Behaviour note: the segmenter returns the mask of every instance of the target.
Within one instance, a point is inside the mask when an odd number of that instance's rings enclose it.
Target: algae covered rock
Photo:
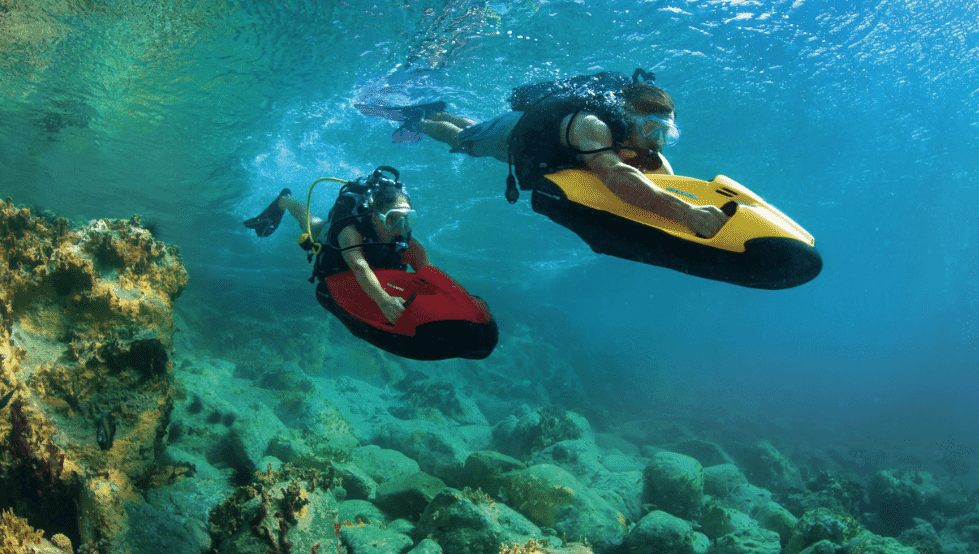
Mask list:
[[[421,472],[405,475],[386,481],[378,487],[375,501],[378,506],[394,517],[408,517],[415,520],[422,513],[432,499],[445,488],[444,482],[436,477]]]
[[[563,441],[583,439],[594,440],[590,425],[586,419],[578,414],[564,410],[555,406],[547,406],[536,410],[523,405],[518,411],[499,422],[493,429],[493,439],[499,451],[518,458],[528,457],[552,445]]]
[[[705,478],[703,469],[700,463],[692,457],[677,453],[664,451],[655,454],[644,470],[644,490],[643,497],[645,501],[652,504],[658,509],[682,518],[695,519],[699,516],[703,499]]]
[[[845,543],[841,548],[837,550],[837,554],[922,554],[922,551],[917,548],[903,545],[897,540],[891,537],[882,537],[874,534],[868,531],[864,531],[859,534]]]
[[[863,531],[858,522],[849,516],[823,508],[818,508],[807,512],[799,519],[795,529],[785,548],[785,554],[797,554],[810,546],[822,541],[829,541],[834,544],[842,545]]]
[[[804,489],[804,483],[800,472],[789,460],[768,441],[761,441],[744,450],[742,457],[742,466],[751,482],[774,492],[785,493]]]
[[[737,510],[710,504],[705,511],[702,523],[704,533],[710,538],[714,540],[714,547],[711,553],[724,554],[777,554],[781,551],[780,536],[775,532],[760,527],[758,523],[747,515]]]
[[[511,472],[521,470],[527,467],[523,462],[509,456],[490,450],[473,452],[466,460],[460,476],[461,481],[473,487],[479,488],[492,496],[497,496],[504,483],[504,475]]]
[[[51,534],[60,533],[78,545],[112,544],[104,550],[124,551],[130,530],[125,511],[139,500],[136,491],[180,477],[174,472],[156,466],[173,403],[172,348],[174,331],[173,304],[188,282],[177,248],[155,240],[135,216],[130,220],[96,220],[80,228],[71,228],[66,220],[38,218],[6,201],[0,205],[0,380],[16,390],[10,409],[18,414],[15,418],[0,418],[0,435],[15,438],[16,447],[0,454],[0,488],[12,492],[14,511]]]
[[[600,551],[608,551],[620,546],[625,536],[627,523],[623,514],[615,509],[599,495],[583,485],[567,471],[551,464],[539,464],[509,475],[503,490],[512,506],[537,525],[555,530],[570,541],[586,541]]]
[[[632,552],[648,554],[702,554],[708,551],[709,541],[705,536],[694,531],[689,522],[660,510],[656,510],[643,517],[629,532],[624,541],[624,545],[628,552]]]
[[[739,487],[748,483],[747,479],[738,467],[733,464],[726,463],[710,466],[704,468],[705,479],[704,492],[713,496],[720,497],[725,497]]]
[[[867,488],[867,492],[872,510],[877,513],[880,521],[887,533],[896,535],[913,526],[915,517],[926,518],[930,516],[932,511],[940,510],[941,496],[931,473],[917,471],[883,470],[874,475]]]
[[[222,503],[211,510],[209,518],[213,552],[224,554],[243,554],[257,552],[311,552],[316,544],[326,552],[337,552],[344,523],[339,521],[338,503],[332,492],[337,482],[335,473],[284,465],[281,469],[256,473],[252,482],[239,487]]]
[[[437,541],[445,552],[465,552],[469,554],[498,554],[505,545],[523,544],[532,539],[541,539],[542,532],[526,518],[507,506],[484,497],[467,495],[462,491],[446,488],[431,501],[419,520],[419,531],[422,536],[430,536]]]

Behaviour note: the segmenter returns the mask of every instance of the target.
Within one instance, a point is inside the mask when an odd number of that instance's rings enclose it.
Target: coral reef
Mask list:
[[[8,198],[0,207],[0,382],[15,394],[0,421],[0,437],[6,437],[0,455],[0,507],[11,507],[16,514],[48,533],[62,535],[62,544],[116,544],[103,551],[125,548],[126,505],[143,502],[133,483],[151,483],[173,401],[172,350],[175,328],[172,307],[189,279],[176,248],[154,240],[135,215],[131,220],[98,220],[73,230],[65,219],[35,217],[30,210],[15,207]],[[102,436],[102,449],[97,441],[96,422],[101,419],[118,423],[113,442]]]

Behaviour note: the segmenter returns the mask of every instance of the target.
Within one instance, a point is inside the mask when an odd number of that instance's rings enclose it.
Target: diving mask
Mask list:
[[[641,134],[645,139],[654,141],[660,147],[673,145],[680,139],[680,131],[673,117],[664,117],[653,114],[648,115],[636,118],[636,124]]]
[[[393,232],[409,233],[417,220],[417,213],[413,210],[409,208],[393,208],[382,214],[378,211],[378,215],[387,230]]]

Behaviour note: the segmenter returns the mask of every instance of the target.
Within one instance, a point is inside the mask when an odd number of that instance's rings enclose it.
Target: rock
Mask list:
[[[940,536],[944,549],[944,554],[971,554],[979,551],[979,513],[973,513],[948,520],[940,532]]]
[[[782,544],[786,544],[795,531],[797,520],[788,510],[772,500],[771,492],[746,483],[736,487],[726,496],[716,498],[717,505],[736,509],[750,516],[753,520],[757,521],[760,527],[778,533]]]
[[[592,484],[591,490],[602,498],[607,501],[609,505],[623,514],[628,521],[636,523],[646,512],[642,505],[643,475],[641,471],[609,472],[602,475]]]
[[[712,540],[727,534],[737,533],[755,527],[759,525],[747,515],[735,509],[722,507],[715,504],[711,504],[706,507],[700,522],[703,533]]]
[[[631,472],[636,471],[641,472],[648,462],[648,459],[641,458],[623,455],[612,454],[601,457],[601,463],[609,472],[618,473]]]
[[[344,524],[356,525],[367,524],[378,526],[386,526],[388,519],[382,511],[371,502],[364,500],[346,500],[338,503],[338,520]]]
[[[839,549],[837,549],[837,554],[922,554],[918,549],[900,544],[896,539],[889,537],[882,537],[874,534],[868,531],[863,531],[855,537],[849,540]]]
[[[409,551],[409,554],[442,554],[443,552],[441,547],[438,542],[428,538],[425,538]]]
[[[383,434],[389,421],[397,419],[388,412],[400,404],[397,393],[389,389],[377,387],[363,381],[347,377],[318,382],[318,390],[323,397],[328,398],[352,429],[352,433],[360,440],[361,444],[375,444],[379,436]],[[377,355],[372,352],[371,356]]]
[[[742,467],[750,482],[775,492],[786,493],[805,489],[801,473],[768,441],[761,441],[743,451]]]
[[[480,489],[494,497],[498,496],[503,482],[502,476],[508,473],[525,469],[527,465],[516,459],[494,451],[487,450],[472,453],[466,460],[460,475],[460,480],[463,485]]]
[[[658,509],[686,519],[698,519],[703,501],[704,485],[704,474],[702,466],[694,459],[686,455],[666,451],[655,454],[643,472],[644,482],[643,500],[650,503]]]
[[[725,506],[734,508],[747,514],[752,515],[766,507],[769,503],[773,502],[771,491],[749,484],[744,484],[737,487],[726,496],[719,499],[720,503]]]
[[[599,476],[609,473],[600,460],[601,454],[595,443],[589,440],[579,439],[561,441],[542,449],[532,456],[531,461],[532,465],[549,464],[558,466],[572,474],[582,483],[589,487]]]
[[[942,543],[934,527],[929,522],[919,519],[915,519],[915,526],[908,529],[901,533],[897,538],[900,543],[906,546],[917,548],[921,553],[939,553],[943,551]]]
[[[299,366],[290,362],[286,362],[277,367],[274,367],[264,372],[258,379],[258,386],[265,389],[280,391],[305,391],[312,390],[313,386],[312,382]]]
[[[388,524],[387,528],[393,531],[409,536],[416,536],[416,532],[417,528],[416,524],[405,519],[395,519]]]
[[[704,493],[720,498],[726,497],[738,487],[748,483],[747,479],[741,471],[733,464],[721,464],[703,468],[705,477],[704,488]]]
[[[173,506],[163,504],[156,506],[146,503],[131,503],[126,506],[126,513],[128,517],[129,529],[124,536],[116,539],[114,546],[124,547],[126,551],[137,552],[165,552],[169,554],[197,554],[210,548],[211,542],[207,532],[206,521],[188,521],[181,517],[176,517]]]
[[[756,520],[761,528],[776,532],[779,535],[782,545],[786,545],[792,536],[799,520],[788,510],[776,502],[773,501],[759,506],[749,515]]]
[[[603,451],[612,452],[617,452],[625,457],[632,458],[640,455],[640,448],[634,443],[620,435],[611,433],[595,433],[595,442]],[[617,471],[610,468],[608,468],[613,471]]]
[[[898,470],[883,470],[873,475],[867,488],[867,492],[872,510],[877,513],[884,532],[890,535],[896,535],[913,526],[915,517],[926,518],[930,516],[932,511],[940,510],[941,503],[941,495],[932,475],[926,472],[917,472]]]
[[[541,538],[541,531],[526,518],[507,506],[487,499],[476,498],[476,503],[458,490],[447,488],[437,495],[430,503],[420,518],[418,531],[421,536],[430,536],[437,541],[445,552],[473,554],[499,554],[502,545],[524,544],[527,540]]]
[[[866,510],[866,493],[863,486],[848,476],[834,472],[820,471],[808,480],[806,485],[807,491],[799,495],[791,495],[788,506],[793,513],[800,513],[820,507],[842,512],[854,517],[860,517]]]
[[[527,457],[554,444],[562,441],[584,439],[594,443],[593,433],[587,420],[580,415],[552,406],[533,410],[524,405],[520,410],[499,422],[493,429],[493,441],[499,451],[518,458]]]
[[[200,454],[186,451],[178,446],[170,445],[160,454],[160,463],[167,466],[181,466],[188,467],[192,472],[194,476],[200,479],[212,480],[224,478],[224,474],[213,466]]]
[[[405,518],[416,519],[425,509],[430,501],[445,488],[445,484],[442,480],[422,472],[400,476],[382,483],[378,488],[375,502],[377,506],[395,518]]]
[[[416,460],[422,470],[451,484],[458,484],[466,458],[474,451],[484,450],[488,448],[492,440],[490,428],[486,426],[463,426],[446,423],[442,424],[426,421],[403,421],[391,419],[386,423],[376,439],[378,445],[400,451],[410,458]]]
[[[377,483],[383,482],[403,475],[416,473],[420,471],[418,463],[399,451],[385,448],[375,445],[369,445],[362,447],[352,450],[352,463],[361,469]]]
[[[267,405],[259,403],[254,403],[248,407],[249,417],[237,419],[232,427],[228,436],[228,445],[235,460],[236,467],[245,467],[253,469],[262,469],[259,464],[265,455],[273,439],[281,435],[288,434],[289,430]]]
[[[568,472],[554,465],[541,464],[508,475],[503,488],[509,503],[519,512],[539,526],[554,529],[559,535],[576,542],[584,539],[600,551],[607,551],[618,547],[624,539],[627,523],[623,514],[616,510],[598,495],[584,486]]]
[[[843,544],[863,530],[857,521],[850,517],[824,508],[817,508],[806,513],[799,519],[795,529],[784,550],[785,554],[797,554],[815,543],[826,540],[838,545]]]
[[[401,419],[423,419],[439,423],[454,422],[461,425],[488,426],[488,421],[474,401],[461,393],[452,384],[440,383],[426,379],[417,381],[403,380],[398,388],[406,392],[399,405],[390,409],[391,414]]]
[[[343,488],[345,491],[347,500],[373,500],[376,496],[378,485],[364,470],[354,463],[334,464],[342,483]]]
[[[782,551],[778,534],[774,532],[756,526],[751,528],[738,531],[717,538],[710,550],[711,554],[778,554]]]
[[[410,537],[387,529],[383,529],[371,524],[357,524],[351,525],[343,524],[340,530],[341,540],[350,554],[403,554],[412,549],[413,543]]]
[[[680,442],[670,447],[669,450],[675,452],[687,455],[697,460],[703,467],[714,466],[724,464],[734,464],[734,460],[727,454],[721,446],[715,443],[698,439],[692,439]]]
[[[240,487],[227,499],[212,510],[209,519],[213,547],[211,551],[220,554],[251,554],[256,552],[279,551],[287,542],[292,552],[310,552],[317,543],[322,552],[336,552],[339,544],[338,532],[345,526],[338,520],[339,506],[332,493],[322,486],[333,486],[331,481],[321,482],[315,479],[317,472],[308,469],[300,470],[289,469],[260,475],[262,494],[257,493],[255,485]]]
[[[2,201],[0,210],[0,381],[13,395],[0,422],[0,435],[19,445],[0,469],[0,487],[7,491],[7,502],[17,506],[20,514],[42,529],[77,537],[90,544],[101,538],[123,544],[128,528],[126,512],[142,505],[131,483],[156,478],[157,458],[163,448],[174,397],[172,352],[174,325],[173,304],[188,282],[178,249],[155,240],[135,216],[130,220],[97,220],[72,230],[66,220],[34,217],[30,211]],[[112,440],[96,444],[96,420],[114,421]]]
[[[706,508],[702,521],[703,530],[707,537],[714,540],[714,546],[711,553],[736,554],[779,554],[781,550],[780,536],[776,533],[763,528],[746,514],[731,508],[726,508],[713,504]]]
[[[147,507],[136,514],[130,511],[130,527],[153,531],[144,533],[148,545],[153,545],[153,536],[160,537],[157,546],[168,545],[167,553],[200,552],[209,549],[211,544],[207,515],[210,508],[220,503],[228,495],[229,487],[224,480],[218,481],[208,481],[190,477],[184,478],[169,486],[146,491]],[[151,551],[159,548],[149,548],[142,551]]]
[[[656,510],[643,517],[629,532],[624,541],[625,551],[646,554],[703,554],[707,552],[710,544],[708,540],[704,535],[695,532],[690,524],[686,521],[660,510]]]
[[[836,554],[837,548],[835,544],[828,540],[822,540],[810,546],[801,552],[800,554]]]

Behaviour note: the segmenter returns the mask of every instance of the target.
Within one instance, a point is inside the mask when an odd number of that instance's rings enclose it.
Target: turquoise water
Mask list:
[[[567,354],[596,400],[628,416],[656,410],[681,416],[727,410],[762,414],[800,441],[897,441],[930,461],[951,450],[975,457],[979,320],[979,225],[974,214],[979,192],[979,9],[957,1],[814,2],[809,1],[652,2],[588,1],[548,2],[174,2],[110,0],[98,3],[33,0],[0,4],[0,195],[79,219],[141,215],[158,226],[160,239],[180,245],[192,278],[184,302],[204,302],[235,314],[323,315],[313,298],[305,259],[292,241],[298,230],[289,222],[270,239],[259,240],[239,223],[262,209],[283,186],[302,192],[318,176],[354,178],[383,163],[400,169],[422,217],[416,232],[437,264],[490,302],[504,332],[529,325],[538,341]],[[503,200],[505,165],[450,154],[439,142],[392,145],[393,122],[361,116],[351,105],[369,97],[404,103],[445,99],[456,112],[479,119],[502,111],[510,89],[526,82],[604,70],[631,72],[637,65],[651,69],[676,101],[683,139],[667,153],[677,173],[702,178],[727,174],[766,198],[814,234],[826,268],[814,282],[786,291],[750,290],[593,254],[575,235],[531,211],[526,194],[516,207]],[[314,200],[314,211],[326,213],[335,190],[325,185]],[[683,390],[671,400],[662,390]]]

